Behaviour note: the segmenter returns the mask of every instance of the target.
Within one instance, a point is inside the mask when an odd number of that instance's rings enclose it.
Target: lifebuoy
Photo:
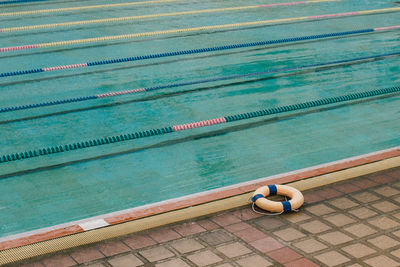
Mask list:
[[[260,208],[270,212],[286,212],[298,209],[304,202],[304,197],[300,191],[292,187],[284,185],[267,185],[269,186],[264,186],[257,189],[254,193],[252,198],[252,202]],[[266,199],[267,196],[272,196],[275,195],[282,195],[290,198],[290,201],[283,201],[279,202]]]

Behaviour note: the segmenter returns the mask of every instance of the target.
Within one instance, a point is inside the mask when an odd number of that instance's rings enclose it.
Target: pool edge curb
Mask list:
[[[306,190],[373,173],[400,166],[400,147],[393,148],[316,166],[282,174],[267,177],[214,190],[196,194],[170,201],[161,202],[156,205],[152,205],[131,209],[125,213],[118,212],[109,214],[102,218],[90,219],[83,222],[53,229],[49,231],[0,242],[0,265],[18,262],[26,259],[51,253],[79,246],[93,243],[133,233],[214,213],[246,205],[250,193],[260,186],[267,184],[289,184],[300,190]]]

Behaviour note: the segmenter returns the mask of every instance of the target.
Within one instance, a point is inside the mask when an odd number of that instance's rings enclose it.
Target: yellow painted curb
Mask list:
[[[377,172],[393,168],[400,166],[400,156],[399,156],[372,163],[359,166],[335,172],[326,174],[303,180],[294,182],[289,185],[293,186],[299,190],[306,190],[327,185],[330,184],[358,177]]]

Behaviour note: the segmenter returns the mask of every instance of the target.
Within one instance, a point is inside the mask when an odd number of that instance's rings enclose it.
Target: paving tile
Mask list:
[[[99,262],[94,262],[96,263],[91,263],[83,265],[86,267],[105,267],[105,265],[103,263]]]
[[[396,213],[391,215],[396,218],[398,220],[400,220],[400,213]]]
[[[183,254],[186,253],[198,250],[204,248],[204,246],[195,240],[193,239],[183,239],[175,241],[171,244],[170,245],[179,252]]]
[[[395,187],[397,188],[400,188],[400,182],[398,182],[391,185]],[[398,177],[398,179],[399,179],[399,178]]]
[[[307,192],[303,194],[305,203],[309,204],[321,202],[321,201],[325,199],[323,197],[319,195],[314,192]]]
[[[392,259],[384,255],[379,255],[379,256],[368,259],[364,261],[366,263],[371,266],[376,267],[392,267],[399,266],[400,264]]]
[[[135,250],[135,249],[139,249],[143,248],[156,244],[156,242],[147,235],[135,235],[123,239],[122,241],[126,244],[131,248]]]
[[[382,212],[390,212],[398,209],[399,207],[399,206],[394,204],[390,202],[385,200],[371,205],[373,207],[378,210]]]
[[[258,255],[251,255],[253,256],[249,256],[236,261],[236,263],[243,267],[252,267],[250,266],[265,267],[272,266],[273,264],[273,263],[262,257]]]
[[[286,247],[279,249],[267,253],[268,256],[278,262],[282,264],[286,263],[302,258],[303,256],[299,254],[290,248]]]
[[[181,259],[177,258],[164,262],[154,265],[157,267],[189,267],[191,266],[189,265]]]
[[[143,265],[143,262],[134,255],[132,254],[126,254],[128,255],[118,256],[108,260],[108,262],[111,266],[116,267],[125,267],[127,266],[134,267]]]
[[[258,250],[264,253],[278,249],[284,247],[284,245],[278,241],[270,237],[268,237],[263,239],[262,239],[251,242],[249,244]]]
[[[230,264],[228,263],[224,263],[216,266],[214,267],[234,267]]]
[[[374,211],[370,209],[363,207],[361,207],[356,209],[348,211],[348,212],[357,217],[360,219],[364,219],[372,217],[376,215],[377,213]]]
[[[273,232],[273,233],[281,239],[285,241],[290,241],[301,238],[306,236],[306,235],[295,229],[290,227],[285,229]]]
[[[252,227],[252,226],[247,223],[243,222],[239,222],[241,223],[238,223],[230,225],[224,227],[225,229],[226,230],[232,233],[236,232]]]
[[[392,250],[391,254],[400,259],[400,249],[398,249],[393,251]]]
[[[268,216],[264,216],[264,217],[256,219],[253,222],[260,227],[266,230],[270,230],[278,228],[286,224],[282,221],[282,220]]]
[[[359,206],[359,204],[358,204],[346,197],[342,197],[328,202],[330,204],[340,209],[348,209],[357,206]]]
[[[356,258],[361,258],[372,254],[376,252],[376,251],[363,244],[359,243],[355,244],[343,247],[342,250],[346,252],[352,256]]]
[[[350,183],[343,183],[345,184],[334,185],[333,188],[341,192],[346,193],[352,193],[361,190],[361,188]]]
[[[253,227],[233,233],[240,238],[246,242],[249,242],[265,238],[266,237],[268,236],[264,234],[264,233],[257,229]]]
[[[387,175],[393,177],[398,180],[399,178],[400,180],[400,170],[399,168],[395,168],[395,169],[389,171],[385,173]]]
[[[334,198],[343,195],[343,193],[334,189],[335,188],[330,187],[326,187],[318,191],[318,194],[327,199],[332,198]]]
[[[329,244],[336,245],[342,244],[350,241],[354,239],[351,237],[339,231],[335,231],[333,232],[328,233],[318,236],[318,237],[323,240],[329,243]]]
[[[314,239],[307,239],[293,244],[295,247],[305,252],[306,253],[313,253],[317,251],[323,250],[323,249],[327,248],[327,246],[320,242]]]
[[[20,264],[19,263],[18,267],[42,267],[46,266],[44,265],[40,262],[30,262],[32,263]]]
[[[219,215],[212,218],[211,219],[212,221],[221,226],[224,226],[240,222],[242,221],[237,217],[230,213],[224,213],[226,214]]]
[[[314,257],[323,263],[328,266],[334,266],[348,262],[350,259],[341,254],[336,251],[330,251],[318,255]]]
[[[194,254],[187,257],[188,259],[198,266],[204,266],[216,263],[222,261],[222,259],[211,251],[210,250],[206,250],[206,251],[197,252]]]
[[[379,184],[377,183],[376,183],[370,180],[365,178],[360,178],[362,179],[359,179],[355,181],[351,182],[353,184],[358,187],[363,188],[361,189],[365,189],[377,186]]]
[[[384,235],[380,235],[380,236],[370,239],[367,240],[368,242],[377,247],[384,250],[390,248],[391,248],[400,244],[400,242],[399,242],[388,236]]]
[[[212,246],[214,246],[234,240],[234,238],[226,232],[223,230],[217,230],[213,232],[208,232],[200,236],[200,239]]]
[[[107,257],[119,254],[130,251],[131,249],[121,241],[114,241],[112,242],[108,242],[100,244],[97,248]]]
[[[309,260],[310,259],[304,258],[300,258],[300,259],[287,263],[284,264],[285,267],[318,267],[320,266],[316,264]]]
[[[362,223],[360,223],[355,225],[354,225],[344,228],[344,230],[360,238],[363,237],[376,233],[376,230],[375,230],[368,226]]]
[[[181,235],[183,236],[187,236],[207,231],[205,229],[196,223],[194,222],[189,222],[187,223],[181,224],[173,227],[173,229]]]
[[[363,266],[357,263],[356,264],[346,265],[346,267],[363,267]]]
[[[198,223],[199,225],[207,230],[214,230],[220,227],[220,226],[211,221],[212,220],[206,219],[201,220],[197,221],[197,225]]]
[[[400,191],[392,187],[388,186],[382,186],[384,187],[380,187],[374,190],[377,193],[385,197],[390,197],[396,195],[400,193]]]
[[[237,217],[241,220],[245,221],[264,216],[261,214],[256,213],[250,208],[242,208],[244,209],[237,210],[232,213],[233,215]]]
[[[148,260],[148,261],[153,262],[160,260],[169,258],[174,256],[174,254],[163,246],[156,246],[152,248],[140,251],[139,253]]]
[[[374,175],[368,178],[371,180],[379,184],[385,184],[390,183],[396,180],[395,178],[385,174],[381,174],[377,175]]]
[[[398,237],[400,238],[400,230],[396,231],[391,233]]]
[[[281,215],[281,217],[293,223],[297,223],[300,222],[307,220],[311,218],[310,216],[302,212],[291,212],[293,213],[289,213]]]
[[[332,228],[325,224],[320,221],[316,220],[313,220],[313,221],[305,223],[300,225],[300,227],[309,232],[314,234],[326,231]]]
[[[253,252],[246,247],[238,242],[235,242],[235,243],[224,245],[221,246],[216,249],[225,255],[230,258],[234,258],[235,257],[244,255]]]
[[[356,221],[344,214],[339,213],[341,214],[336,214],[324,217],[325,220],[333,224],[338,227],[339,227],[356,222]]]
[[[399,223],[391,219],[386,216],[379,216],[379,217],[368,220],[368,223],[374,225],[374,226],[383,230],[387,230],[393,228],[394,228],[400,225]]]
[[[46,267],[66,267],[73,266],[77,264],[69,255],[67,255],[61,254],[63,255],[58,255],[52,256],[48,258],[43,259],[42,261]]]
[[[176,232],[168,228],[161,228],[163,229],[153,230],[149,232],[149,236],[156,241],[160,243],[166,242],[169,241],[176,239],[181,238],[181,235],[180,235]]]
[[[100,251],[93,247],[89,247],[85,248],[82,248],[77,250],[70,253],[70,255],[76,262],[81,263],[79,264],[85,263],[99,259],[101,259],[105,257]]]
[[[367,203],[375,201],[380,199],[380,198],[373,194],[368,192],[360,192],[362,193],[353,194],[352,197],[357,200],[363,203]]]
[[[329,207],[324,204],[318,204],[316,205],[315,205],[305,208],[306,211],[311,213],[317,216],[320,216],[335,212],[335,210]]]

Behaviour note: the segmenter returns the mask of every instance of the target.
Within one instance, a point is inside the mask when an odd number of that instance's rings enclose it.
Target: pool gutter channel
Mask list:
[[[177,199],[173,201],[167,201],[141,207],[124,211],[98,216],[61,229],[51,231],[46,240],[40,240],[46,233],[40,233],[36,235],[30,235],[12,240],[0,242],[0,265],[14,263],[31,258],[45,255],[76,247],[123,236],[129,234],[200,217],[223,211],[248,205],[248,200],[254,190],[260,186],[268,184],[287,184],[303,191],[362,176],[400,166],[400,147],[393,148],[333,162],[282,174],[276,175],[201,193]],[[31,244],[18,246],[16,245],[20,239],[31,240]],[[76,232],[62,231],[68,228]]]

